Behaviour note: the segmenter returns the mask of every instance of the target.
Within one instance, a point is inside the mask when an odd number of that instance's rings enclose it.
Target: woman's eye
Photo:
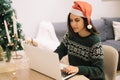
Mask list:
[[[77,22],[81,21],[79,19],[75,19],[76,23]]]

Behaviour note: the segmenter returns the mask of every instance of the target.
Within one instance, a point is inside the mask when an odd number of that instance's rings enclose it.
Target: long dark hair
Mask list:
[[[93,25],[90,19],[90,24],[92,25],[92,29],[88,29],[87,27],[88,23],[87,18],[81,17],[83,18],[85,27],[87,31],[93,34],[98,34],[98,32],[94,26]],[[70,16],[71,12],[70,14],[69,12],[67,20],[68,32],[70,37],[73,37],[74,32],[71,26],[70,21]]]

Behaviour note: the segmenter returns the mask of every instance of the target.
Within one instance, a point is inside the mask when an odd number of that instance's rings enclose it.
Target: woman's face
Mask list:
[[[83,18],[82,18],[79,16],[73,15],[75,14],[70,14],[70,24],[74,32],[76,33],[80,32],[84,29],[85,29],[84,25],[84,21]]]

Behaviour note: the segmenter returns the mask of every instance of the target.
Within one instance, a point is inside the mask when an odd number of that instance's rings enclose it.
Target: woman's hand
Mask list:
[[[37,47],[38,45],[38,43],[34,40],[32,38],[31,42],[33,46]]]
[[[36,47],[38,46],[38,44],[36,40],[31,38],[27,38],[29,39],[26,39],[26,43],[32,45]]]
[[[62,71],[69,74],[74,73],[78,73],[79,71],[78,67],[74,66],[70,66],[72,65],[68,66],[62,69]]]

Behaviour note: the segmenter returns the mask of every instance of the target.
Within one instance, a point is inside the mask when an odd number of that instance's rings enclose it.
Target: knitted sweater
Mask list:
[[[60,59],[62,59],[62,57],[68,54],[68,57],[70,65],[76,66],[80,69],[79,70],[78,74],[84,75],[90,79],[91,80],[104,80],[103,59],[103,51],[101,43],[99,38],[96,34],[92,34],[86,37],[80,37],[77,33],[76,35],[75,33],[73,38],[69,38],[69,37],[68,33],[66,33],[61,43],[57,48],[55,51],[57,54],[58,52],[59,58]]]

